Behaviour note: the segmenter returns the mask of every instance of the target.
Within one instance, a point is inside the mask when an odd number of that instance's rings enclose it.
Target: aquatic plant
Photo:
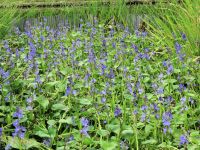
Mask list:
[[[27,149],[31,148],[38,149],[89,149],[93,148],[98,149],[113,149],[117,148],[126,149],[163,149],[168,148],[177,149],[186,147],[195,149],[199,147],[199,106],[200,91],[199,86],[200,82],[199,78],[200,68],[198,60],[194,63],[193,59],[184,54],[187,41],[183,38],[171,39],[175,46],[171,49],[164,45],[156,45],[157,41],[152,35],[147,32],[132,32],[125,26],[118,24],[109,31],[102,21],[90,22],[82,22],[82,26],[72,26],[61,23],[58,27],[54,28],[47,26],[45,20],[36,26],[32,26],[28,21],[24,31],[17,30],[1,41],[0,48],[0,130],[1,146],[6,148]],[[157,51],[158,47],[164,50],[160,53]],[[184,60],[179,58],[181,54],[184,55]]]

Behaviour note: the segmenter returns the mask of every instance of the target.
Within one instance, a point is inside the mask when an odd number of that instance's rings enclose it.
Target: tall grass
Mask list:
[[[22,10],[20,15],[21,19],[26,18],[32,18],[36,17],[38,18],[42,18],[45,16],[53,16],[57,15],[62,16],[67,16],[68,20],[71,25],[80,23],[80,19],[87,21],[91,21],[91,23],[95,16],[105,24],[112,24],[111,22],[114,20],[118,22],[120,22],[126,26],[128,26],[133,29],[134,28],[133,24],[134,20],[134,15],[141,14],[145,11],[143,6],[136,6],[130,7],[126,5],[124,1],[120,0],[115,0],[116,4],[111,3],[113,0],[110,1],[110,5],[100,5],[99,1],[93,2],[95,1],[88,2],[87,6],[66,7],[56,8],[37,8],[33,7],[29,9],[24,9]]]
[[[15,6],[14,6],[10,8],[1,8],[0,11],[0,39],[2,39],[7,33],[10,29],[14,23],[16,19],[19,19],[19,14],[18,16],[17,11],[18,11]],[[9,0],[5,0],[0,4],[4,5],[5,4],[9,4]]]
[[[158,10],[152,9],[150,6],[149,10],[156,12],[159,16],[154,17],[153,21],[150,21],[149,24],[151,28],[151,32],[154,36],[157,39],[165,45],[172,48],[174,47],[174,40],[171,40],[177,37],[181,34],[185,34],[188,40],[186,53],[189,55],[195,55],[199,56],[200,54],[200,5],[200,1],[198,0],[185,0],[179,3],[177,1],[171,0],[173,1],[167,4],[159,4]]]

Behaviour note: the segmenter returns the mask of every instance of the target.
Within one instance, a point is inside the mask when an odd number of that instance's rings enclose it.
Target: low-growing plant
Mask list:
[[[29,149],[102,149],[108,150],[116,149],[198,149],[200,137],[199,132],[199,114],[200,110],[199,99],[200,70],[199,61],[194,61],[184,53],[185,49],[189,42],[187,38],[179,37],[171,39],[175,46],[170,48],[165,45],[157,45],[158,41],[152,36],[146,32],[130,32],[129,29],[121,24],[116,23],[116,26],[107,27],[103,23],[96,19],[91,22],[86,22],[80,21],[79,26],[73,26],[61,24],[57,28],[52,28],[46,25],[47,20],[45,19],[36,26],[32,26],[28,21],[23,32],[16,28],[15,32],[2,41],[0,45],[0,140],[0,144],[2,148]],[[162,51],[158,50],[162,47]]]

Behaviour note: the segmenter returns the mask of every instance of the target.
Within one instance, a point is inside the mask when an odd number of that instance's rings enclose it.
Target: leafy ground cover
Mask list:
[[[187,35],[181,32],[181,36],[174,36],[174,48],[160,45],[158,41],[152,36],[146,32],[130,32],[129,29],[120,24],[116,24],[116,26],[105,26],[96,20],[93,22],[82,23],[77,27],[60,24],[55,30],[46,25],[46,19],[37,26],[33,26],[27,22],[25,32],[22,32],[17,29],[0,43],[0,142],[0,146],[6,149],[14,148],[19,149],[101,149],[109,150],[118,149],[198,149],[200,146],[199,142],[200,138],[199,132],[200,122],[199,118],[200,110],[199,98],[200,70],[199,61],[185,54],[188,44]]]

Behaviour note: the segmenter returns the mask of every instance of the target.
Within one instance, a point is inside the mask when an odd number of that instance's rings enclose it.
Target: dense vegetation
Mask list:
[[[135,31],[127,18],[123,18],[122,8],[127,7],[122,4],[117,8],[113,8],[114,13],[106,12],[106,8],[100,12],[96,10],[96,6],[90,9],[90,13],[101,13],[96,17],[79,19],[79,23],[71,24],[69,20],[61,21],[57,27],[51,27],[47,24],[48,20],[44,17],[39,23],[34,25],[27,21],[23,31],[16,27],[0,41],[0,149],[56,149],[60,150],[67,149],[103,149],[107,150],[118,149],[189,149],[198,150],[200,146],[200,119],[200,88],[199,39],[198,14],[191,14],[198,9],[199,2],[187,1],[181,5],[173,3],[169,4],[170,8],[166,11],[163,5],[159,5],[160,10],[155,8],[152,14],[161,13],[168,19],[144,17],[148,25]],[[4,16],[0,25],[1,33],[7,32],[10,27],[6,25]],[[10,20],[19,16],[14,9],[6,14]],[[114,17],[108,22],[105,17]],[[178,8],[180,15],[173,11]],[[154,9],[144,9],[150,13]]]

